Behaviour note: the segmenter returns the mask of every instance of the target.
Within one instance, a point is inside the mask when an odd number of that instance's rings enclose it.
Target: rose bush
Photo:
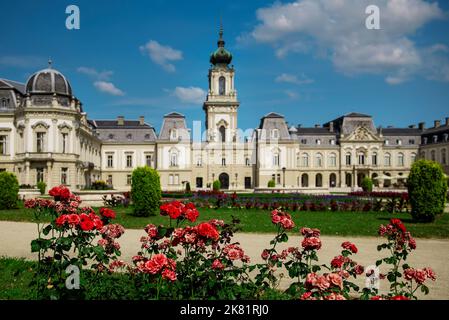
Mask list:
[[[120,253],[120,246],[116,240],[124,233],[124,228],[117,224],[111,224],[111,220],[115,218],[115,212],[110,209],[100,208],[100,215],[96,214],[93,208],[80,206],[81,202],[79,198],[71,193],[69,189],[64,186],[51,188],[49,195],[53,196],[55,200],[33,199],[25,201],[25,207],[33,210],[38,229],[38,238],[31,242],[31,251],[38,253],[38,267],[33,280],[38,298],[53,299],[67,298],[76,293],[77,298],[81,298],[85,288],[78,290],[67,290],[65,282],[67,277],[66,268],[70,266],[78,267],[81,274],[87,269],[94,271],[98,274],[109,270],[109,265],[115,262]],[[50,223],[41,222],[44,216],[52,217]]]
[[[39,298],[72,298],[98,298],[110,294],[113,298],[134,299],[254,299],[279,298],[309,300],[343,300],[356,298],[378,300],[392,300],[415,299],[417,290],[428,293],[427,280],[435,281],[436,275],[431,268],[415,268],[403,263],[416,247],[416,242],[400,220],[393,218],[387,226],[380,226],[378,234],[388,241],[378,246],[378,250],[387,250],[391,255],[376,262],[378,266],[384,263],[389,269],[381,278],[386,278],[390,283],[389,292],[380,296],[376,289],[365,288],[361,290],[353,281],[364,274],[364,268],[352,258],[360,251],[354,243],[345,240],[341,244],[341,251],[327,264],[319,264],[318,253],[323,246],[320,229],[302,227],[297,229],[302,238],[297,245],[280,250],[279,244],[288,242],[288,233],[296,228],[290,214],[278,208],[271,211],[270,217],[276,233],[269,246],[261,252],[262,263],[250,264],[250,259],[239,243],[232,240],[239,221],[234,218],[229,224],[217,219],[197,223],[199,212],[194,204],[174,201],[160,205],[160,215],[167,217],[169,223],[162,225],[147,224],[140,240],[140,249],[129,264],[119,259],[120,246],[117,240],[124,232],[122,225],[111,223],[117,214],[110,208],[100,208],[98,215],[91,207],[82,207],[80,199],[63,186],[49,190],[55,200],[35,199],[26,201],[25,206],[33,209],[38,227],[38,238],[31,242],[32,252],[38,252],[38,265],[34,280]],[[66,269],[70,265],[79,267],[81,274],[81,290],[70,291],[65,287]],[[285,272],[290,279],[290,286],[282,292],[278,287],[283,274],[278,272]],[[126,284],[127,288],[118,288],[112,283],[116,280]],[[47,215],[52,218],[50,223],[42,223],[42,217]]]

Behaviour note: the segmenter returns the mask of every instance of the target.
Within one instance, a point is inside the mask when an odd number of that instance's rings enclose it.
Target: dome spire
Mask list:
[[[51,58],[49,58],[48,63],[48,69],[52,69],[52,62]]]
[[[225,41],[223,39],[223,25],[221,15],[220,18],[220,22],[219,35],[219,39],[217,43],[218,45],[218,47],[224,47],[225,43]]]

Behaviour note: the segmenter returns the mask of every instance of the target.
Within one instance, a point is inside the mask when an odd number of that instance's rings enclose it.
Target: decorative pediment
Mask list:
[[[222,126],[224,126],[226,128],[228,127],[228,123],[223,119],[221,119],[218,123],[217,121],[217,126],[218,128]]]
[[[65,122],[63,123],[58,125],[58,128],[61,130],[68,130],[68,131],[72,130],[72,127],[68,124]]]
[[[51,126],[46,123],[42,121],[40,121],[38,122],[33,125],[32,126],[33,129],[40,128],[48,129]]]
[[[352,133],[347,136],[344,140],[349,141],[383,141],[375,134],[374,134],[368,129],[364,126],[358,126]]]

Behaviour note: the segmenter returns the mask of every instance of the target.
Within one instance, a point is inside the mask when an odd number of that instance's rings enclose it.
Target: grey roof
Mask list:
[[[279,129],[279,139],[291,139],[291,138],[287,124],[283,116],[273,112],[266,115],[262,118],[260,122],[259,129],[263,129],[261,139],[268,139],[270,138],[269,134],[272,129]]]
[[[343,117],[362,117],[371,118],[371,116],[370,115],[354,112],[352,112],[347,114]]]
[[[11,80],[5,79],[0,79],[0,88],[7,87],[15,89],[24,95],[26,92],[25,88],[25,84]],[[3,86],[2,84],[3,82]]]
[[[420,129],[416,128],[382,128],[382,134],[385,136],[419,136],[423,133],[422,132]]]
[[[149,125],[150,124],[145,123],[141,125],[139,120],[124,120],[124,125],[118,125],[117,120],[89,120],[89,123],[95,128],[99,138],[104,142],[109,143],[125,143],[130,144],[137,143],[154,142],[156,139],[156,134],[154,128]]]
[[[449,130],[449,126],[443,125],[436,128],[435,127],[431,128],[428,129],[423,132],[423,134],[434,134],[447,133]]]
[[[332,121],[334,124],[334,128],[336,132],[341,134],[348,135],[352,133],[357,127],[361,126],[366,128],[373,133],[377,133],[373,120],[371,116],[365,114],[357,113],[353,112],[340,117],[324,124],[323,127],[328,127]]]
[[[296,134],[299,136],[310,135],[324,135],[335,136],[335,132],[331,132],[330,133],[329,128],[325,127],[316,128],[314,127],[306,128],[298,127],[297,130]]]
[[[178,139],[177,141],[190,141],[190,134],[186,124],[185,116],[177,112],[172,112],[165,115],[163,121],[163,122],[159,136],[159,140],[170,140],[170,133],[171,129],[177,129],[177,133]]]

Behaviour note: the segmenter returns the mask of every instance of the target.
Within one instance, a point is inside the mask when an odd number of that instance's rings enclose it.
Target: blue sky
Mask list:
[[[75,94],[82,102],[91,119],[112,119],[119,115],[134,119],[143,114],[149,122],[159,129],[164,114],[176,110],[186,115],[190,126],[193,120],[204,120],[202,103],[207,86],[207,75],[210,54],[216,47],[220,15],[223,21],[227,49],[233,53],[236,72],[236,86],[241,104],[239,112],[239,127],[246,129],[258,126],[260,117],[273,110],[285,115],[289,123],[307,126],[326,122],[343,114],[354,111],[372,114],[376,125],[408,126],[425,120],[429,127],[434,120],[449,117],[449,3],[445,1],[405,0],[357,0],[239,1],[198,0],[194,1],[60,1],[42,0],[38,1],[2,2],[0,24],[2,32],[2,46],[0,52],[0,77],[24,82],[34,72],[47,66],[47,60],[51,57],[54,68],[64,73],[71,83]],[[79,6],[81,19],[81,30],[69,30],[65,28],[66,8],[70,3]],[[366,30],[365,25],[365,9],[371,3],[380,8],[380,30]]]

